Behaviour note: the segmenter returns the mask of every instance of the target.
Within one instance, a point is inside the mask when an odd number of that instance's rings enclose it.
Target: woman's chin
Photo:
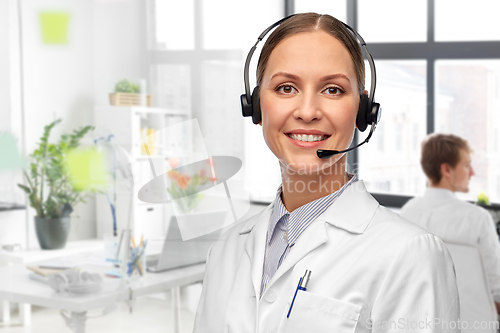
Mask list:
[[[341,156],[334,156],[329,159],[320,159],[316,156],[313,158],[297,158],[285,160],[280,162],[281,166],[282,172],[286,172],[290,175],[321,175],[323,174],[328,175],[332,175],[332,168],[335,168],[335,164],[340,160]],[[340,171],[340,165],[339,168]]]

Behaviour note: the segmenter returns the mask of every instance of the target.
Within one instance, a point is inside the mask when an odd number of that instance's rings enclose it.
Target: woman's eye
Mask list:
[[[327,94],[334,95],[338,95],[342,93],[344,93],[344,91],[338,87],[329,87],[324,90],[324,92]]]
[[[279,86],[277,89],[278,92],[285,94],[290,94],[295,92],[296,90],[293,86],[287,85],[282,85],[284,86]]]

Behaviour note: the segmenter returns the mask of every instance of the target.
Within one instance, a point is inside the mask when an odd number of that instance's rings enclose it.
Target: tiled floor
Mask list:
[[[130,333],[152,333],[159,332],[166,333],[173,332],[173,313],[169,296],[165,297],[143,297],[138,299],[131,315],[128,308],[124,303],[120,304],[116,310],[103,317],[87,319],[86,332],[91,333],[107,333],[111,332]],[[24,327],[20,325],[19,317],[16,311],[12,311],[11,325],[7,328],[0,321],[0,333],[70,333],[72,331],[65,323],[59,311],[45,308],[32,307],[32,322],[30,326]],[[194,320],[194,311],[187,306],[183,306],[181,314],[181,333],[192,332]],[[99,315],[102,310],[90,312],[89,315]]]

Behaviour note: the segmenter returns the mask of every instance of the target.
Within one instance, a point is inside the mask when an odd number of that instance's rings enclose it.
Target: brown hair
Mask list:
[[[454,169],[460,160],[460,150],[464,149],[468,152],[472,151],[467,141],[453,134],[443,134],[435,133],[426,137],[422,143],[421,152],[421,165],[424,172],[433,185],[440,182],[442,177],[441,170],[441,165],[445,163],[450,165]]]
[[[316,30],[322,30],[328,33],[341,42],[346,48],[351,56],[357,76],[357,81],[360,94],[364,93],[365,69],[363,56],[357,40],[350,30],[347,29],[342,22],[329,15],[322,15],[315,13],[298,14],[286,20],[274,30],[265,43],[262,49],[257,66],[257,85],[261,84],[265,69],[270,56],[275,47],[284,39],[298,33],[305,32],[310,32]]]

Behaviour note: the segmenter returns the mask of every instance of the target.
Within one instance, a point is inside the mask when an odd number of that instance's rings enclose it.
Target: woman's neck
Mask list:
[[[309,174],[303,174],[299,175],[298,173],[293,174],[282,170],[282,200],[287,210],[290,212],[308,203],[335,192],[341,188],[348,180],[348,177],[345,171],[345,161],[343,165],[339,170],[333,166],[328,170],[323,170],[317,173]],[[336,162],[340,163],[341,161]]]

